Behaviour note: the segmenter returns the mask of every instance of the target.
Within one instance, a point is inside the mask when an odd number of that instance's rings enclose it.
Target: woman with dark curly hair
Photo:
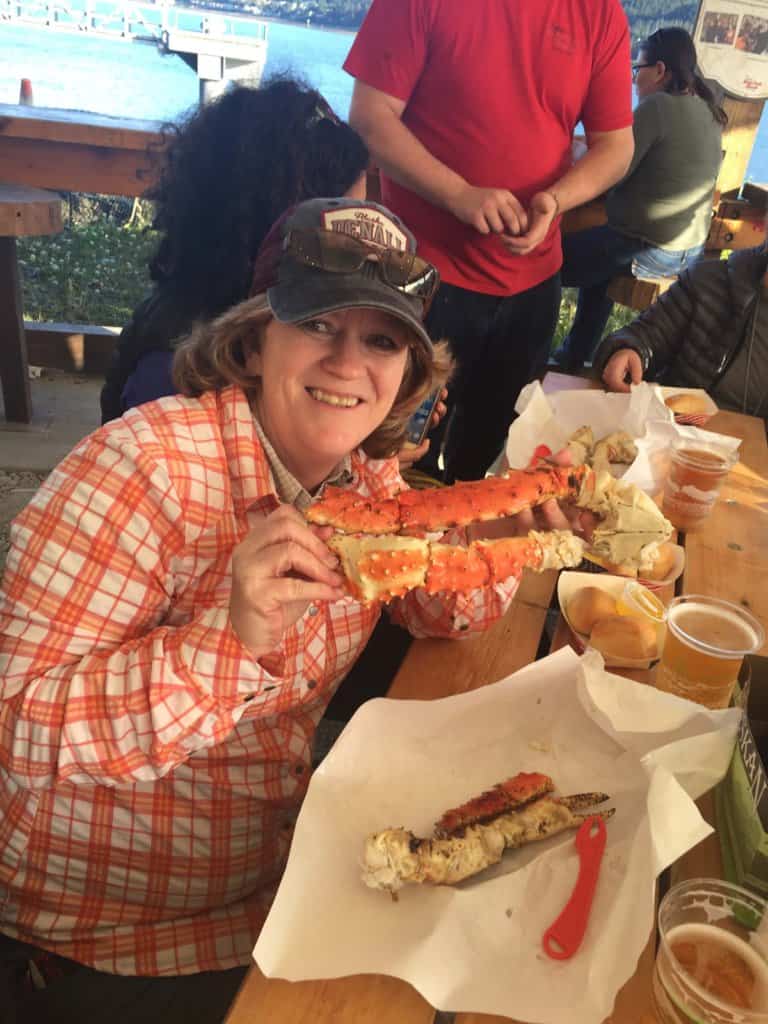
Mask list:
[[[211,319],[247,296],[255,253],[273,223],[288,206],[309,198],[348,195],[364,198],[368,151],[357,133],[337,117],[319,92],[284,76],[272,78],[259,88],[237,86],[214,102],[194,112],[182,125],[170,128],[161,152],[163,163],[159,181],[146,195],[157,203],[154,226],[162,235],[149,270],[155,286],[150,296],[138,306],[121,335],[101,396],[102,423],[118,417],[128,408],[176,391],[171,380],[172,353],[177,340],[187,334],[196,321]]]

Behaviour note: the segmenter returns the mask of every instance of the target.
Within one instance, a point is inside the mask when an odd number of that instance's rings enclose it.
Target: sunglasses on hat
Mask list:
[[[373,247],[348,234],[320,229],[306,230],[296,230],[288,231],[282,247],[293,259],[305,265],[331,273],[346,274],[356,273],[368,264],[387,285],[409,296],[421,299],[424,304],[424,316],[440,284],[439,273],[435,267],[412,252],[392,248],[381,249]]]

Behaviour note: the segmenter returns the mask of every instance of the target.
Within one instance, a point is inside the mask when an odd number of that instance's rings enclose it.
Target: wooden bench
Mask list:
[[[648,307],[675,282],[676,278],[646,278],[636,277],[631,274],[622,274],[613,278],[608,290],[608,295],[614,302],[632,309],[640,311]]]

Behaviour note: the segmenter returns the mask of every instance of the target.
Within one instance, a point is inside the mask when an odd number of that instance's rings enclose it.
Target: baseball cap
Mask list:
[[[298,323],[322,314],[345,308],[375,308],[391,314],[406,324],[428,351],[432,352],[432,343],[422,321],[439,284],[438,269],[416,255],[416,239],[398,217],[386,208],[374,202],[341,198],[316,198],[300,203],[286,211],[273,226],[259,249],[255,260],[250,295],[265,293],[273,314],[279,322]]]

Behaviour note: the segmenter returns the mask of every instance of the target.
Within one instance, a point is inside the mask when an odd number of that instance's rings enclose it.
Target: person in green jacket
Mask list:
[[[577,311],[568,337],[554,358],[570,373],[581,368],[601,339],[613,305],[606,292],[613,276],[629,271],[640,277],[675,277],[702,254],[712,214],[714,188],[722,156],[721,133],[727,117],[696,70],[696,51],[689,33],[681,27],[660,28],[641,45],[633,73],[638,102],[634,116],[634,157],[625,178],[607,195],[607,224],[564,236],[563,286],[579,288]]]

